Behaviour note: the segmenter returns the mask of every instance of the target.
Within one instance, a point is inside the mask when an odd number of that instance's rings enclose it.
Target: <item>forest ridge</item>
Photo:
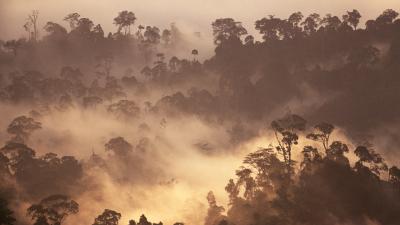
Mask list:
[[[191,43],[202,40],[202,33],[184,34],[174,22],[166,29],[148,25],[139,25],[135,13],[123,10],[113,19],[117,32],[105,34],[101,26],[77,13],[71,13],[64,17],[68,29],[57,23],[47,22],[43,29],[38,27],[39,11],[32,11],[23,26],[28,37],[0,42],[0,111],[4,116],[0,121],[5,126],[0,136],[0,225],[28,224],[41,225],[79,224],[108,225],[121,224],[123,214],[104,203],[111,202],[106,190],[111,187],[120,192],[124,202],[135,201],[135,211],[141,212],[142,200],[134,200],[143,192],[124,192],[128,188],[140,187],[152,192],[154,187],[171,190],[184,180],[171,170],[181,155],[192,154],[203,159],[223,160],[226,156],[239,155],[239,149],[265,135],[265,145],[246,154],[233,179],[226,178],[227,208],[219,204],[213,190],[205,196],[206,209],[201,221],[173,217],[177,225],[196,223],[208,225],[372,225],[396,225],[400,223],[400,170],[396,164],[400,156],[398,152],[400,100],[400,22],[398,11],[387,9],[375,19],[367,20],[364,27],[360,25],[361,14],[356,10],[347,11],[343,16],[293,13],[286,20],[269,15],[254,22],[262,40],[257,40],[240,22],[230,18],[221,18],[211,22],[216,52],[209,59],[200,60],[202,49],[193,47]],[[93,124],[106,124],[110,130],[97,131],[95,126],[89,129],[96,143],[75,147],[81,152],[93,147],[89,156],[75,155],[68,142],[76,143],[89,119],[98,120]],[[143,215],[136,221],[130,218],[124,220],[130,225],[158,225]],[[60,123],[72,115],[75,124]],[[165,202],[166,208],[171,207],[175,202]],[[173,151],[183,146],[185,152]],[[202,136],[202,129],[211,134]],[[177,55],[190,55],[184,59]]]

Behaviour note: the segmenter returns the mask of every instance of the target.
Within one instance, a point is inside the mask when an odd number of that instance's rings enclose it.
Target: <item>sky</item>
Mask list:
[[[268,15],[275,15],[279,17],[285,18],[293,12],[300,11],[306,14],[317,12],[323,15],[329,13],[341,15],[347,10],[358,9],[365,18],[374,18],[387,8],[391,8],[395,10],[400,10],[400,0],[394,0],[278,0],[183,0],[72,0],[0,0],[0,39],[6,40],[24,35],[24,31],[22,27],[27,16],[32,10],[39,10],[40,14],[39,23],[42,28],[47,21],[52,21],[60,23],[68,27],[66,23],[61,19],[70,12],[79,12],[83,17],[87,17],[93,20],[96,24],[100,23],[107,32],[116,30],[112,23],[113,19],[119,11],[125,10],[129,10],[134,12],[138,18],[138,24],[151,25],[155,25],[164,28],[168,27],[170,23],[174,22],[178,24],[180,28],[185,29],[191,32],[201,32],[206,33],[211,31],[211,22],[217,18],[230,17],[243,22],[246,27],[251,31],[253,28],[254,21]]]

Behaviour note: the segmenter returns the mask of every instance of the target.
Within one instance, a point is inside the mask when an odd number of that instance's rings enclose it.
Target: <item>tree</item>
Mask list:
[[[326,31],[337,31],[339,28],[341,24],[341,23],[340,19],[336,16],[332,16],[331,14],[327,14],[320,22],[320,24],[324,27]]]
[[[217,205],[215,197],[212,191],[210,191],[207,195],[207,199],[209,206],[207,216],[205,220],[205,225],[216,225],[224,218],[221,214],[224,210],[225,209],[221,206],[219,206]]]
[[[301,24],[305,28],[303,28],[305,32],[307,35],[311,35],[316,32],[319,26],[321,19],[319,14],[313,13],[314,14],[310,14]]]
[[[391,9],[386,9],[382,14],[378,16],[378,18],[376,20],[376,24],[379,26],[385,25],[392,24],[394,20],[398,17],[399,13]]]
[[[105,145],[105,150],[108,151],[113,151],[115,155],[120,156],[125,156],[131,152],[132,152],[133,148],[133,146],[122,137],[117,137],[110,139]]]
[[[289,114],[284,117],[280,119],[274,120],[271,124],[271,126],[274,131],[275,136],[278,143],[276,149],[283,157],[286,165],[287,171],[290,175],[292,172],[292,168],[293,164],[292,157],[292,149],[293,145],[298,145],[298,135],[294,132],[299,131],[304,131],[306,123],[304,119],[297,115],[293,114]]]
[[[167,46],[171,44],[171,42],[172,34],[170,30],[166,29],[164,29],[161,36],[161,40],[163,40],[164,45]]]
[[[61,39],[66,37],[67,33],[67,30],[59,24],[57,23],[51,22],[47,22],[44,28],[45,31],[48,32],[48,38],[50,38],[54,40],[61,40]]]
[[[113,210],[107,209],[105,209],[103,213],[96,218],[93,224],[94,225],[118,225],[118,221],[120,220],[121,216],[121,214]]]
[[[144,37],[142,31],[143,29],[144,31],[145,27],[141,25],[140,26],[139,24],[138,29],[136,33],[136,38],[137,36],[138,40],[143,41],[144,39]]]
[[[37,204],[31,205],[27,210],[28,215],[34,220],[35,220],[35,224],[42,225],[46,224],[51,225],[60,225],[64,221],[66,217],[72,214],[75,214],[79,212],[79,204],[73,200],[71,200],[68,196],[62,195],[52,195],[42,200]]]
[[[11,142],[21,143],[25,143],[29,138],[32,133],[37,130],[42,128],[40,122],[36,121],[32,118],[24,116],[20,116],[16,118],[8,125],[7,132],[13,136],[11,140]]]
[[[349,166],[349,161],[344,155],[344,153],[348,153],[349,151],[348,146],[345,144],[339,141],[334,141],[329,147],[326,152],[327,155],[325,156],[330,160],[336,162],[342,165]]]
[[[126,119],[130,119],[134,118],[138,116],[140,112],[140,108],[137,106],[135,102],[128,100],[121,100],[116,103],[114,103],[108,106],[108,112],[112,113],[118,117],[116,118]]]
[[[147,25],[144,34],[144,42],[150,44],[158,44],[160,41],[161,36],[160,35],[160,29],[154,26],[152,27]]]
[[[355,165],[355,169],[359,172],[365,172],[368,174],[366,175],[371,175],[378,179],[382,172],[388,171],[388,167],[384,161],[384,160],[381,155],[377,153],[372,149],[368,148],[364,146],[358,146],[355,150],[354,152],[359,158]]]
[[[100,40],[104,39],[104,31],[101,26],[100,24],[99,24],[95,26],[92,31],[92,35],[93,39],[95,42]]]
[[[360,20],[361,16],[361,15],[358,10],[354,9],[351,11],[347,11],[347,12],[342,18],[344,22],[349,24],[354,28],[352,29],[356,30]]]
[[[13,225],[16,221],[16,220],[13,216],[13,211],[11,211],[8,207],[8,201],[2,198],[0,198],[0,225]]]
[[[4,146],[0,149],[0,153],[3,153],[1,154],[7,158],[5,159],[7,162],[6,164],[9,172],[14,175],[17,175],[25,170],[26,166],[29,166],[34,160],[35,155],[35,151],[24,144],[20,143],[9,142]]]
[[[39,11],[37,10],[33,10],[32,13],[28,15],[27,21],[24,25],[24,29],[28,32],[29,38],[29,40],[36,41],[37,41],[38,37],[38,23]]]
[[[91,32],[94,25],[93,21],[92,21],[88,18],[80,18],[77,23],[77,25],[76,27],[71,34],[74,34],[78,36],[76,37],[89,39],[91,36]]]
[[[267,18],[262,18],[261,20],[257,20],[255,24],[255,29],[259,31],[261,35],[262,33],[264,41],[265,40],[279,40],[283,38],[284,36],[283,28],[285,21],[282,20],[271,15]]]
[[[303,15],[301,12],[297,12],[293,13],[289,16],[288,21],[292,26],[297,27],[301,24],[300,23],[302,20],[304,16]]]
[[[130,34],[131,31],[130,28],[135,22],[137,18],[133,12],[124,10],[124,11],[119,12],[118,16],[115,18],[114,19],[114,23],[118,28],[118,33],[120,33],[123,28],[124,32],[124,35]]]
[[[193,56],[193,61],[197,61],[196,57],[199,53],[197,49],[193,49],[191,52],[191,53]]]
[[[306,137],[311,140],[321,142],[323,146],[326,152],[329,146],[329,140],[330,136],[334,129],[334,126],[328,123],[323,122],[314,126],[315,132],[313,133],[308,134]]]
[[[146,216],[142,214],[139,219],[139,223],[138,221],[137,225],[152,225],[152,223],[147,220]]]
[[[65,18],[64,16],[64,21],[67,21],[69,23],[71,31],[72,30],[74,30],[78,25],[79,20],[80,16],[78,13],[72,13],[68,14]]]
[[[233,179],[230,179],[228,183],[225,187],[225,191],[228,192],[229,196],[229,200],[230,200],[229,204],[234,204],[234,203],[237,199],[240,191],[239,188],[241,188],[237,185],[235,183]]]
[[[222,18],[215,20],[212,24],[212,26],[214,38],[214,42],[215,44],[219,44],[232,38],[240,39],[241,36],[247,34],[247,30],[243,27],[241,22],[236,22],[234,19],[230,18]]]
[[[302,160],[301,165],[302,171],[305,171],[310,172],[312,168],[312,164],[316,162],[320,162],[322,161],[322,157],[317,148],[315,148],[311,146],[304,146],[302,153],[303,155],[303,162]]]
[[[285,35],[287,37],[285,38],[290,38],[292,39],[303,36],[302,35],[302,29],[300,26],[300,24],[304,16],[303,15],[301,12],[294,12],[296,13],[292,13],[287,20],[287,23],[289,26],[288,30]]]
[[[237,185],[241,185],[245,184],[245,192],[247,191],[252,197],[246,199],[250,199],[254,196],[255,188],[259,187],[261,190],[268,191],[272,189],[278,190],[282,187],[286,187],[289,181],[290,177],[287,168],[286,162],[282,162],[277,156],[273,148],[264,148],[251,153],[246,156],[243,162],[245,164],[256,170],[256,183],[254,183],[253,178],[249,176],[252,170],[247,168],[243,168],[235,172],[238,177]]]

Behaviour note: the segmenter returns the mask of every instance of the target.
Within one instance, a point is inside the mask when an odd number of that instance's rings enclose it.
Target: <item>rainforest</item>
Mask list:
[[[186,4],[174,0],[169,3],[150,4],[154,12],[150,17],[141,1],[117,11],[110,0],[92,4],[89,10],[80,11],[78,5],[88,6],[84,1],[75,4],[76,8],[44,1],[0,1],[0,127],[0,225],[297,225],[399,225],[400,221],[400,30],[400,3],[391,3],[392,7],[382,9],[377,15],[364,8],[371,3],[359,4],[364,11],[351,7],[339,13],[325,13],[326,7],[312,12],[287,5],[292,12],[284,16],[267,13],[251,22],[236,19],[231,6],[225,9],[234,15],[224,16],[222,4],[231,3],[240,8],[235,1],[205,2],[211,14],[203,11],[204,17],[222,15],[197,26],[193,14],[196,10],[185,11]],[[241,9],[249,15],[258,7],[269,7],[255,0],[253,8],[248,5]],[[95,21],[91,16],[99,18],[105,25]],[[164,21],[181,16],[177,21]],[[201,3],[193,0],[201,11]],[[272,8],[278,1],[269,1]]]

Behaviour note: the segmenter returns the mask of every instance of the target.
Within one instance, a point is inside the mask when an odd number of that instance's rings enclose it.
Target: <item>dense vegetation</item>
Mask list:
[[[23,207],[19,202],[29,202],[31,206],[24,209],[34,225],[59,225],[79,212],[79,202],[72,199],[96,186],[88,171],[95,168],[105,171],[118,182],[143,177],[152,184],[159,182],[151,175],[163,172],[144,156],[153,145],[146,137],[135,144],[128,142],[126,137],[116,136],[104,143],[105,157],[93,153],[89,159],[79,160],[73,156],[59,156],[56,149],[40,156],[29,145],[33,133],[43,128],[42,119],[55,113],[78,109],[85,111],[103,111],[112,118],[129,124],[133,121],[143,121],[138,128],[143,134],[150,129],[144,119],[150,116],[161,117],[160,127],[165,127],[169,119],[193,116],[208,124],[223,126],[230,137],[230,145],[236,146],[257,136],[267,126],[274,134],[275,140],[273,146],[250,153],[236,172],[237,178],[229,180],[226,188],[230,201],[226,214],[211,191],[207,197],[209,208],[204,224],[209,225],[294,225],[374,224],[391,225],[400,224],[400,168],[386,162],[382,156],[374,150],[368,135],[375,135],[375,128],[397,123],[400,110],[400,77],[400,20],[396,11],[388,9],[375,19],[366,21],[365,27],[358,24],[362,15],[355,9],[342,16],[312,14],[307,17],[296,11],[286,19],[269,16],[256,21],[254,26],[263,38],[258,41],[238,22],[230,18],[217,19],[212,24],[216,54],[203,62],[197,59],[202,50],[193,49],[189,53],[192,59],[180,59],[174,55],[185,43],[185,35],[174,25],[162,31],[154,26],[135,26],[137,18],[133,12],[121,11],[114,20],[118,32],[105,35],[102,27],[76,13],[69,14],[63,19],[69,23],[69,30],[54,22],[48,22],[44,28],[46,35],[39,40],[37,22],[39,12],[33,11],[24,27],[29,35],[27,39],[2,41],[0,51],[0,100],[3,105],[23,106],[32,110],[14,118],[6,129],[8,138],[0,149],[0,225],[24,224],[15,219],[12,209]],[[341,140],[331,140],[335,127],[328,123],[317,121],[328,121],[346,130],[350,140],[360,133],[363,137],[354,150]],[[93,225],[117,225],[122,214],[110,209],[105,210],[94,219]],[[130,220],[129,225],[152,225],[143,214],[138,221]],[[203,152],[217,151],[206,143],[198,143],[198,148]],[[306,126],[306,121],[292,111],[317,124],[311,128]],[[393,141],[399,137],[397,129],[387,137]],[[310,140],[312,144],[300,142],[301,137]],[[294,159],[294,152],[301,152],[300,159]],[[133,171],[135,175],[129,178],[124,175]],[[348,158],[349,152],[356,156],[355,160]]]

